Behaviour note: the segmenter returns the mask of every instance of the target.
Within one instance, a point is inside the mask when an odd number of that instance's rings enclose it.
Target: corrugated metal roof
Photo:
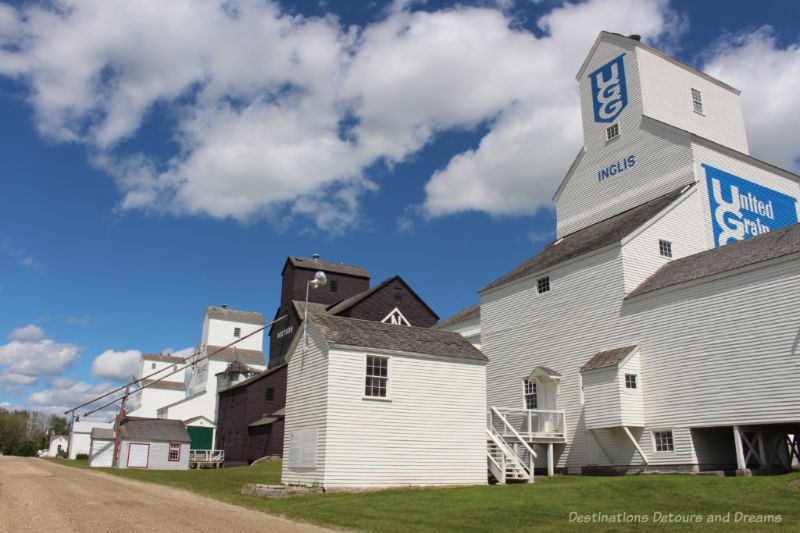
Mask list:
[[[418,327],[387,324],[378,322],[321,314],[314,314],[309,317],[330,343],[349,346],[411,352],[423,354],[454,357],[473,360],[488,361],[486,356],[458,333]]]
[[[773,259],[800,252],[800,223],[775,230],[669,262],[663,266],[627,296],[627,299],[663,288],[725,272]]]

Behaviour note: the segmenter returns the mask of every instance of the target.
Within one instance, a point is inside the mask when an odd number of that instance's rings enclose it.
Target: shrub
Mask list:
[[[82,453],[78,453],[80,454],[76,454],[76,460],[88,460],[89,457],[88,454]]]

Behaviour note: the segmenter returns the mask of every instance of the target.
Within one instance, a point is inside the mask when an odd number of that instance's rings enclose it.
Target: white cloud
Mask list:
[[[44,337],[44,330],[40,327],[34,324],[30,324],[26,326],[14,329],[7,337],[10,339],[22,342],[31,342],[36,341]]]
[[[47,379],[47,386],[45,390],[35,392],[29,395],[26,404],[36,406],[36,410],[48,409],[52,412],[60,413],[97,397],[115,388],[111,383],[104,383],[93,385],[77,380],[65,378]],[[87,411],[100,405],[93,405],[85,407]],[[114,398],[113,394],[109,399]],[[82,408],[81,413],[85,411]]]
[[[37,383],[38,379],[36,376],[21,374],[10,372],[6,369],[0,371],[0,383],[4,383],[12,385],[33,385]]]
[[[38,331],[27,326],[26,328],[19,328],[11,333],[29,339],[24,341],[14,340],[0,347],[0,365],[8,367],[3,371],[12,374],[31,376],[54,376],[62,374],[64,370],[76,362],[80,355],[80,349],[77,345],[56,343],[50,339],[42,339],[35,336],[43,333],[39,327]],[[27,331],[19,333],[22,329]]]
[[[37,272],[41,273],[46,270],[46,266],[34,258],[29,256],[20,261],[19,264]]]
[[[141,352],[137,350],[118,351],[110,350],[106,350],[92,361],[92,375],[98,377],[110,379],[125,382],[131,381],[132,376],[139,377]]]
[[[542,36],[517,28],[517,22],[498,9],[457,7],[432,12],[412,11],[419,2],[397,0],[384,11],[383,19],[362,28],[343,28],[335,17],[313,18],[283,14],[278,4],[261,0],[140,2],[117,0],[61,0],[58,11],[37,5],[0,8],[0,72],[30,84],[30,100],[41,135],[61,142],[76,141],[88,146],[92,163],[113,177],[121,193],[119,209],[252,220],[261,216],[284,228],[290,219],[303,218],[326,230],[343,231],[362,222],[360,203],[378,186],[362,174],[366,167],[381,161],[390,167],[409,158],[443,132],[487,125],[489,130],[476,149],[456,155],[430,179],[420,212],[431,218],[465,210],[479,210],[498,215],[531,213],[546,205],[581,143],[575,74],[600,29],[642,34],[646,41],[668,51],[687,24],[664,0],[591,0],[556,6],[537,20]],[[793,132],[800,115],[790,97],[796,84],[797,47],[777,51],[767,32],[729,43],[711,65],[722,79],[744,76],[745,106],[749,109],[752,145],[765,159],[782,164],[797,156],[790,135],[769,130],[778,117]],[[152,153],[127,153],[119,146],[137,133],[155,111],[172,126],[177,151],[164,161]],[[764,112],[749,101],[772,105]],[[509,9],[511,0],[499,0],[496,4]],[[45,267],[30,257],[29,267]]]
[[[800,123],[800,99],[796,98],[800,83],[800,45],[795,43],[781,49],[777,46],[772,28],[765,26],[754,32],[730,36],[721,40],[704,69],[710,74],[742,91],[741,95],[751,154],[760,159],[795,172],[800,171],[800,147],[796,141]]]

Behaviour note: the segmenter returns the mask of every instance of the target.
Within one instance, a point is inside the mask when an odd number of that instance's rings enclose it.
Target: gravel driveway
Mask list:
[[[100,472],[78,469],[35,458],[0,456],[0,532],[117,532],[121,533],[142,532],[222,532],[233,531],[237,533],[258,532],[304,533],[332,531],[227,504],[182,490],[120,478]]]

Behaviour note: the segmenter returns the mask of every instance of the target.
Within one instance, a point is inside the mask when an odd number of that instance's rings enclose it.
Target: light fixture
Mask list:
[[[308,281],[307,286],[304,310],[303,329],[303,336],[302,355],[305,356],[306,344],[306,330],[307,324],[309,292],[310,288],[316,289],[325,286],[327,282],[327,277],[323,271],[317,271],[314,276],[314,279]]]

